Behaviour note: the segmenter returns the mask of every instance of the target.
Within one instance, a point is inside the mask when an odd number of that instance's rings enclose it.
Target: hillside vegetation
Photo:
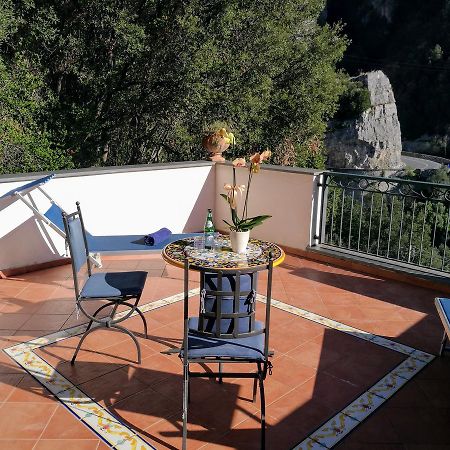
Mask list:
[[[290,0],[247,2],[232,0],[129,0],[125,1],[105,0],[78,1],[72,0],[1,0],[0,12],[0,173],[18,172],[98,165],[117,165],[186,160],[205,158],[201,144],[202,130],[216,120],[225,121],[235,133],[238,145],[236,153],[246,153],[268,147],[272,149],[275,161],[297,164],[299,153],[321,140],[328,119],[333,116],[347,77],[335,68],[348,44],[339,26],[319,23],[325,0],[294,1]],[[290,149],[294,149],[294,155],[284,155]]]

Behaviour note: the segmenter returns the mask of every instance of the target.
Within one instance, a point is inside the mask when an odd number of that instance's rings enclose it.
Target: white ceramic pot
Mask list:
[[[247,246],[249,239],[250,235],[250,231],[230,231],[230,239],[231,243],[232,251],[236,253],[246,253]]]

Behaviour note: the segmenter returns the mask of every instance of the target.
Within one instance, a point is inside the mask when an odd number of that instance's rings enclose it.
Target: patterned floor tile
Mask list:
[[[341,412],[331,419],[310,436],[310,438],[327,448],[331,448],[341,440],[360,423],[358,421],[346,415]]]
[[[376,410],[380,406],[384,403],[385,399],[373,393],[369,392],[365,392],[347,407],[343,409],[343,413],[361,422]]]
[[[372,413],[429,363],[433,360],[434,356],[416,349],[320,315],[316,313],[273,299],[271,303],[274,308],[369,342],[374,345],[381,346],[408,356],[408,358],[360,396],[295,447],[295,449],[318,449],[331,448],[339,442],[362,421]],[[33,351],[40,348],[83,333],[88,324],[82,324],[9,347],[4,350],[12,359],[26,370],[38,381],[57,397],[68,409],[110,445],[118,449],[137,449],[142,450],[153,449],[152,445],[140,438],[132,428],[123,424],[99,404],[95,402]],[[183,301],[184,293],[179,293],[139,306],[143,313],[153,311]],[[198,295],[199,288],[189,290],[189,297]],[[258,300],[264,303],[267,298],[258,294]],[[125,310],[121,315],[127,315]]]
[[[395,374],[391,372],[377,383],[368,390],[368,391],[385,399],[389,398],[393,395],[408,381],[407,379]]]

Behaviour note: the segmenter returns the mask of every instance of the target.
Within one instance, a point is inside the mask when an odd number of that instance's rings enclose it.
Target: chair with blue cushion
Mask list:
[[[446,345],[448,342],[448,337],[450,334],[450,299],[446,298],[436,298],[435,303],[438,313],[444,327],[444,331],[439,352],[439,356],[442,356],[446,349]]]
[[[139,309],[138,304],[146,281],[147,271],[92,273],[91,261],[89,257],[89,251],[79,202],[77,202],[77,211],[71,214],[62,213],[66,235],[71,257],[77,308],[90,320],[86,330],[80,340],[71,361],[72,366],[84,340],[90,333],[99,328],[113,328],[128,334],[133,340],[137,348],[138,362],[141,363],[141,353],[139,344],[133,333],[119,324],[136,312],[142,318],[146,339],[147,337],[147,325],[145,317]],[[92,315],[86,310],[85,305],[90,302],[103,300],[105,301]],[[79,271],[87,264],[87,270],[88,278],[80,289]],[[125,312],[115,316],[120,305],[130,309]],[[99,313],[109,307],[110,309],[108,315],[100,317]]]
[[[258,383],[261,399],[261,448],[265,448],[265,408],[264,381],[272,366],[268,358],[273,355],[269,350],[269,331],[273,261],[271,257],[267,264],[244,272],[224,270],[202,272],[200,280],[200,304],[198,317],[189,317],[188,281],[189,261],[187,256],[184,267],[184,330],[183,347],[179,354],[183,364],[183,444],[182,448],[186,450],[188,404],[190,400],[190,377],[217,378],[221,383],[223,378],[253,378],[253,401],[255,401]],[[257,271],[268,270],[267,297],[264,323],[255,319]],[[229,363],[248,363],[256,366],[256,372],[223,372],[222,366]],[[218,371],[192,372],[190,368],[191,363],[206,364],[218,364]]]

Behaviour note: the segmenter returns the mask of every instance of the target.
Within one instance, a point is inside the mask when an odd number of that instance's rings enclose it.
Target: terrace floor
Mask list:
[[[450,358],[433,358],[438,351],[442,330],[432,300],[441,293],[357,273],[288,255],[284,263],[274,271],[271,347],[275,350],[273,374],[266,379],[268,449],[312,448],[365,449],[450,449],[448,426],[450,415]],[[182,302],[179,293],[183,290],[181,270],[167,265],[158,255],[128,258],[104,259],[104,270],[148,270],[149,274],[142,300],[149,327],[149,339],[143,339],[140,317],[131,317],[124,324],[137,333],[143,353],[143,363],[137,366],[135,348],[127,335],[109,330],[96,331],[87,338],[74,367],[68,362],[79,339],[77,326],[86,321],[74,311],[71,269],[69,265],[0,280],[0,343],[7,352],[0,352],[0,449],[73,450],[116,448],[144,449],[149,448],[177,449],[181,448],[181,363],[176,355],[167,355],[160,352],[180,345],[182,334]],[[193,379],[189,421],[189,448],[259,449],[259,402],[251,403],[252,379],[224,380],[222,386],[213,380]],[[66,382],[64,391],[47,383],[49,376]],[[198,288],[197,275],[192,272],[190,288]],[[40,383],[47,384],[55,396]],[[260,284],[261,294],[264,287],[263,278]]]

